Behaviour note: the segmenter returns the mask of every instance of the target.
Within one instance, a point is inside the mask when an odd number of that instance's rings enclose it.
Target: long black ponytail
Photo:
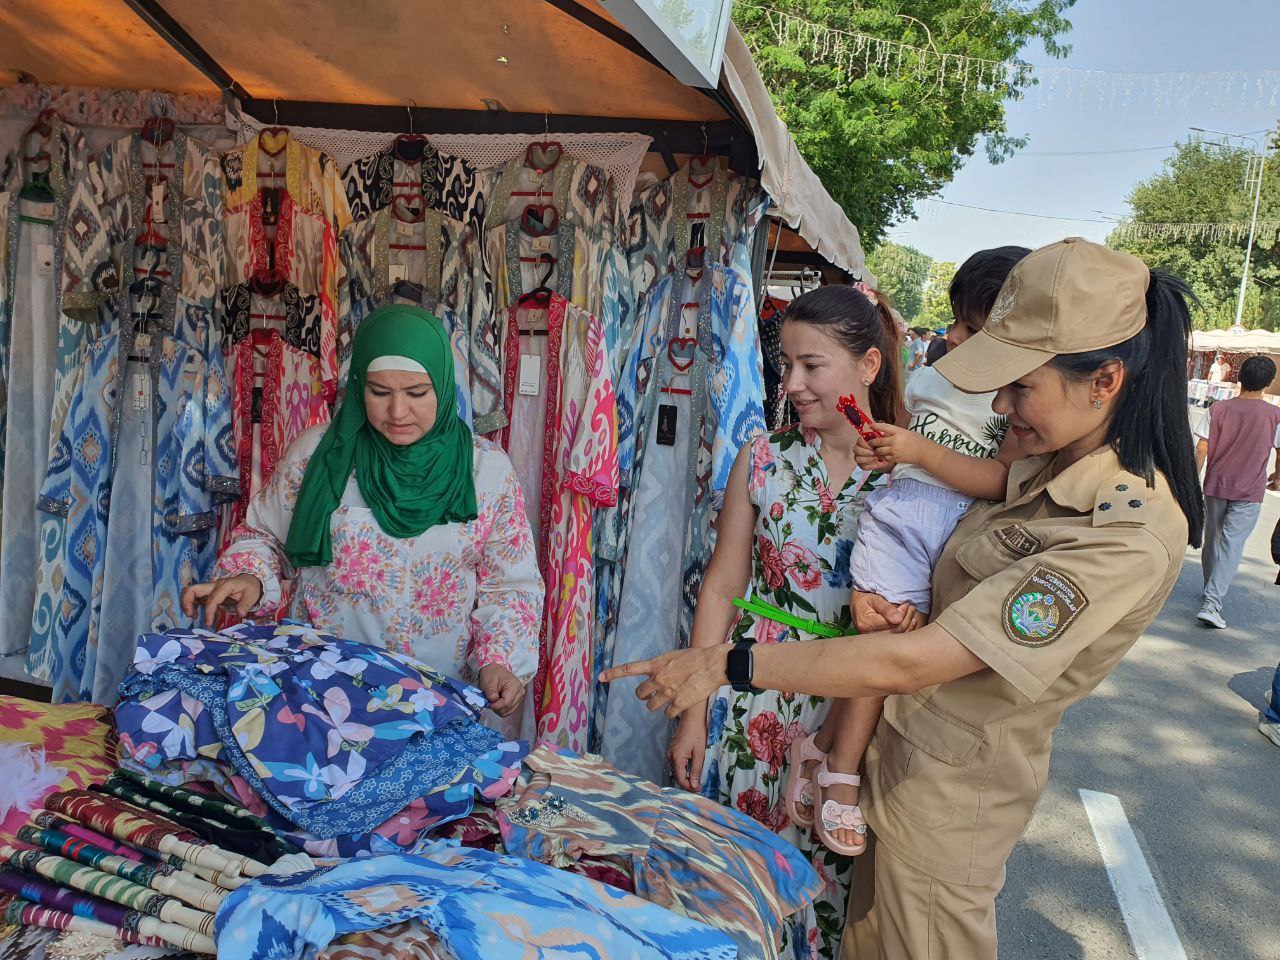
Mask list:
[[[1164,475],[1188,522],[1190,546],[1201,546],[1204,518],[1204,501],[1195,460],[1185,381],[1192,324],[1190,304],[1196,300],[1186,283],[1162,271],[1152,270],[1146,297],[1147,321],[1143,329],[1131,339],[1108,349],[1059,356],[1049,363],[1071,377],[1082,380],[1091,378],[1105,364],[1119,360],[1125,368],[1125,382],[1106,439],[1114,449],[1123,468],[1153,484],[1156,469]]]

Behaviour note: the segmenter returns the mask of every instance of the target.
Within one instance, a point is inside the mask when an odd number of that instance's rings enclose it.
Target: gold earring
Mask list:
[[[864,387],[869,387],[872,382],[870,378],[863,377],[863,383]]]

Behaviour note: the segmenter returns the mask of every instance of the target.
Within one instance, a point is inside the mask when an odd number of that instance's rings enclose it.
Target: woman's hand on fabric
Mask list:
[[[645,677],[636,690],[636,696],[647,703],[649,711],[663,710],[670,719],[679,716],[691,707],[708,699],[716,690],[727,682],[725,675],[728,645],[722,644],[717,646],[692,648],[670,652],[651,659],[624,664],[605,671],[600,678],[605,683],[624,677]]]
[[[245,617],[260,604],[263,594],[263,586],[258,578],[250,574],[241,574],[204,583],[193,584],[185,588],[181,597],[181,605],[186,616],[195,619],[197,609],[202,610],[202,619],[206,626],[212,626],[217,612],[224,609],[235,614],[239,618]]]
[[[668,759],[677,785],[690,792],[698,792],[701,785],[700,780],[706,751],[707,731],[707,706],[705,701],[689,708],[682,714],[668,751]]]
[[[489,708],[500,717],[507,717],[516,711],[522,703],[525,695],[525,687],[507,666],[497,663],[490,663],[480,669],[478,678],[480,687],[489,703]]]
[[[851,603],[854,624],[860,634],[887,631],[903,633],[918,629],[928,621],[910,602],[895,604],[876,594],[855,591],[852,596]]]

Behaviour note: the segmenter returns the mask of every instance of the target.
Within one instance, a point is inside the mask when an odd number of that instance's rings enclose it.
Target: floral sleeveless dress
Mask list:
[[[830,488],[816,432],[794,425],[753,441],[747,491],[757,513],[751,587],[754,597],[797,616],[837,627],[850,627],[850,558],[865,495],[872,489],[873,476],[856,468],[840,492]],[[809,831],[792,825],[784,806],[789,744],[818,730],[830,708],[827,698],[766,691],[756,694],[738,693],[725,686],[710,699],[707,748],[701,793],[739,810],[774,830],[809,856],[825,885],[814,906],[793,916],[781,956],[827,960],[838,955],[853,861],[826,850]],[[727,642],[750,637],[763,644],[813,639],[813,635],[743,612]]]

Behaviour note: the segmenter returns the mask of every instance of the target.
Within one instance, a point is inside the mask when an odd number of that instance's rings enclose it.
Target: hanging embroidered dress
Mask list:
[[[231,413],[235,434],[235,455],[241,494],[225,516],[221,543],[228,543],[231,531],[243,522],[252,499],[270,482],[284,453],[305,430],[330,422],[330,410],[318,360],[272,328],[256,328],[227,351],[226,367],[231,393]],[[260,302],[263,318],[275,316],[270,302]]]
[[[222,155],[222,167],[225,179],[225,209],[233,212],[248,204],[265,189],[281,190],[305,211],[319,216],[333,227],[334,236],[338,237],[351,221],[351,214],[340,173],[334,161],[321,151],[302,143],[281,127],[264,130],[242,147]]]
[[[849,562],[866,494],[872,489],[872,476],[856,468],[840,492],[829,487],[817,433],[794,425],[771,435],[760,436],[753,442],[746,490],[757,513],[750,588],[753,596],[796,616],[841,628],[851,627]],[[749,694],[723,687],[710,699],[707,748],[701,792],[752,817],[807,853],[826,886],[812,909],[797,914],[788,932],[796,956],[829,959],[837,956],[852,869],[852,859],[829,852],[814,836],[790,823],[782,800],[789,772],[788,745],[819,730],[829,708],[829,699],[767,691]],[[813,639],[813,635],[743,612],[726,643],[749,637],[760,644]]]
[[[65,575],[55,631],[61,674],[53,678],[55,700],[82,699],[109,704],[116,700],[116,688],[132,660],[137,635],[188,623],[180,608],[180,593],[187,584],[207,578],[213,553],[210,541],[218,504],[237,496],[239,484],[231,458],[229,392],[207,310],[181,300],[171,333],[136,332],[130,324],[93,342],[87,352],[65,421],[53,449],[38,508],[66,518]]]
[[[494,443],[475,438],[474,467],[478,514],[476,521],[435,525],[416,538],[398,539],[383,534],[352,476],[332,521],[333,563],[328,567],[291,568],[282,552],[306,466],[324,431],[314,427],[289,446],[273,477],[250,504],[247,516],[218,562],[215,575],[253,574],[263,585],[263,598],[255,615],[260,618],[288,616],[313,624],[320,631],[404,653],[450,676],[474,677],[487,663],[500,663],[526,681],[537,669],[537,643],[544,593],[520,488],[508,458]],[[295,579],[292,600],[282,597],[283,582]]]
[[[297,344],[315,355],[320,365],[320,375],[331,397],[336,395],[339,376],[338,339],[338,301],[343,272],[332,224],[323,217],[302,209],[288,193],[271,202],[277,207],[268,217],[262,194],[257,194],[244,206],[226,215],[226,279],[231,289],[253,285],[268,293],[286,286],[302,297],[314,297],[315,310],[311,312],[307,344]],[[236,320],[224,318],[224,327]]]
[[[46,679],[48,646],[29,637],[40,594],[35,575],[46,553],[48,535],[60,535],[60,524],[47,532],[33,506],[47,467],[50,442],[65,415],[65,403],[59,402],[82,356],[86,331],[81,323],[61,316],[59,303],[66,217],[72,183],[81,175],[89,157],[82,135],[55,115],[48,118],[46,127],[29,131],[5,161],[0,186],[0,477],[3,483],[1,523],[5,547],[0,553],[0,657],[25,653],[38,678]],[[19,425],[9,437],[9,423]]]
[[[629,512],[616,514],[612,534],[623,551],[613,565],[610,596],[603,601],[603,630],[596,663],[598,669],[667,652],[687,644],[702,573],[709,558],[711,518],[720,508],[732,465],[740,447],[764,431],[761,359],[749,285],[733,270],[714,263],[706,253],[700,268],[662,279],[646,302],[646,314],[624,377],[627,415],[636,418],[628,433],[630,459]],[[596,721],[603,756],[620,769],[657,781],[665,780],[668,721],[632,696],[634,681],[620,681],[597,693]]]
[[[592,510],[615,503],[618,480],[616,410],[611,363],[600,320],[555,294],[541,308],[531,302],[513,305],[509,313],[504,353],[507,359],[505,405],[509,422],[503,437],[521,481],[547,590],[538,669],[532,704],[538,738],[577,751],[585,749],[590,713],[594,568],[592,537]],[[545,336],[529,335],[535,317],[545,324]]]
[[[112,301],[122,303],[131,282],[156,276],[184,298],[212,310],[216,293],[223,285],[224,236],[223,231],[224,189],[219,158],[211,148],[177,130],[170,141],[157,146],[137,133],[127,134],[102,151],[74,186],[67,224],[66,254],[63,265],[63,310],[82,319],[93,319],[97,306]]]
[[[450,218],[472,227],[478,235],[483,235],[486,204],[483,176],[466,160],[439,152],[424,136],[401,135],[380,152],[353,161],[344,171],[343,182],[352,220],[360,221],[390,206],[396,197],[420,198],[424,209],[440,211]]]

